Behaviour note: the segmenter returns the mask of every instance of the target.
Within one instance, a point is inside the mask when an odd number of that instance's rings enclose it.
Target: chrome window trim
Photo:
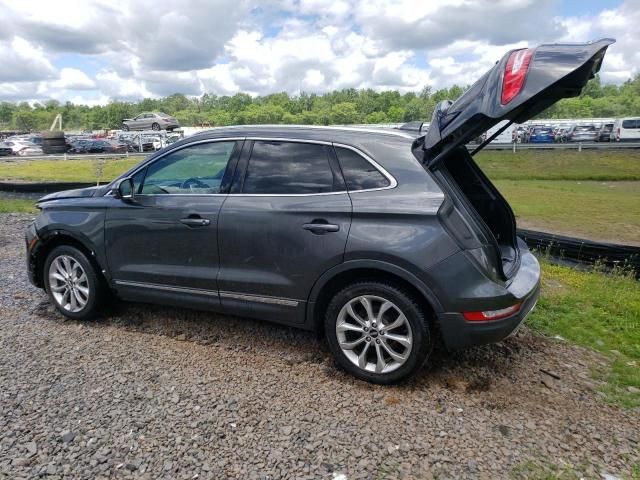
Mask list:
[[[348,191],[350,190],[344,190],[333,192],[312,193],[304,194],[256,194],[234,193],[228,195],[238,197],[298,197],[321,196],[346,194],[386,190],[396,188],[398,184],[397,180],[385,169],[379,164],[365,153],[353,146],[339,143],[310,139],[295,139],[284,137],[268,137],[248,136],[245,140],[254,141],[282,141],[298,143],[307,143],[325,145],[350,149],[362,157],[381,173],[391,183],[387,186],[378,188]]]
[[[269,296],[263,296],[251,294],[212,290],[159,284],[133,281],[118,280],[114,280],[115,284],[120,286],[142,288],[172,292],[193,294],[224,298],[228,298],[252,302],[295,307],[302,302],[298,300]]]
[[[227,141],[241,141],[245,140],[245,137],[227,137],[229,138],[209,139],[201,140],[190,142],[177,148],[171,150],[160,154],[149,163],[144,162],[135,170],[128,177],[132,177],[143,169],[160,160],[168,155],[188,147],[199,144],[210,143],[215,143]],[[201,196],[225,196],[228,194],[136,194],[136,196],[144,195],[147,196]],[[110,195],[113,190],[109,190],[104,196]]]
[[[165,157],[166,155],[193,145],[207,143],[214,143],[228,141],[283,141],[295,143],[306,143],[345,148],[353,151],[367,161],[383,175],[391,183],[387,186],[378,188],[348,191],[347,189],[334,192],[292,194],[256,194],[236,193],[222,194],[224,193],[210,194],[137,194],[135,196],[159,196],[169,198],[179,196],[193,197],[198,196],[204,197],[209,196],[259,197],[298,197],[321,196],[361,193],[389,190],[397,187],[398,183],[394,176],[390,174],[387,170],[369,156],[356,147],[350,145],[320,140],[308,139],[300,139],[284,137],[269,137],[250,136],[246,137],[229,137],[194,141],[184,145],[179,148],[164,153],[160,155],[151,162],[142,165],[128,176],[133,176],[143,169]],[[104,196],[111,195],[112,191],[110,189]]]

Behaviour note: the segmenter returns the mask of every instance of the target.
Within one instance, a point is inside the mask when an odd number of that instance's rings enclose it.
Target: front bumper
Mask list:
[[[439,313],[438,317],[440,329],[445,346],[449,351],[501,341],[516,331],[536,305],[540,292],[540,268],[537,259],[525,246],[521,250],[521,259],[520,268],[513,278],[505,293],[495,297],[486,297],[478,299],[483,306],[481,310],[488,310],[504,308],[505,297],[511,297],[510,304],[521,303],[521,308],[517,313],[509,317],[497,320],[479,322],[466,320],[460,311]],[[476,291],[486,291],[495,290],[495,284],[488,288],[478,285]],[[493,282],[486,278],[486,282]]]

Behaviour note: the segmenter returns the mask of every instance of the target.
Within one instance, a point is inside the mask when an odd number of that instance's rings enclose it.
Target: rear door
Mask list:
[[[304,321],[306,301],[314,282],[328,269],[342,262],[351,219],[351,203],[331,146],[327,143],[292,140],[247,140],[232,189],[221,210],[218,226],[220,261],[218,284],[222,306],[230,312],[288,323],[300,323]]]
[[[595,42],[580,44],[544,44],[536,48],[515,50],[507,53],[501,60],[454,102],[448,101],[441,102],[435,110],[427,134],[414,143],[414,154],[427,165],[435,166],[439,160],[459,146],[466,144],[502,120],[518,123],[525,122],[562,98],[577,96],[590,78],[600,69],[606,49],[615,41],[611,39],[603,39]]]

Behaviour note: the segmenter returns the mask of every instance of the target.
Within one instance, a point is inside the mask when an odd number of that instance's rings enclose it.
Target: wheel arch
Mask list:
[[[409,292],[434,317],[438,313],[443,311],[440,303],[431,288],[410,272],[390,263],[372,260],[357,260],[343,263],[325,272],[315,283],[308,298],[305,325],[310,330],[315,330],[318,334],[322,333],[324,323],[323,316],[327,306],[333,296],[347,285],[356,281],[370,280],[375,281],[382,281],[394,284]]]
[[[34,279],[38,287],[44,288],[44,265],[48,256],[53,249],[59,246],[71,246],[76,248],[84,253],[94,267],[99,278],[106,282],[106,267],[101,265],[97,257],[95,248],[93,248],[88,240],[80,238],[69,231],[54,230],[40,237],[40,241],[37,248],[31,254],[31,260],[35,269]]]

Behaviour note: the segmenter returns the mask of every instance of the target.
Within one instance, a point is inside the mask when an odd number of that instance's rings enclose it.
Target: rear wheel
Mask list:
[[[152,130],[157,131],[161,130],[160,129],[160,125],[157,123],[153,123],[152,126]]]
[[[123,124],[122,126],[122,130],[125,131],[129,131],[130,129],[130,128],[127,124]]]
[[[45,287],[51,301],[62,314],[70,318],[78,320],[87,320],[95,317],[101,304],[104,294],[100,280],[94,267],[83,252],[73,246],[60,246],[53,249],[45,261],[44,272]]]
[[[350,373],[359,378],[373,383],[388,384],[397,382],[409,376],[421,367],[431,351],[431,337],[423,310],[410,294],[393,285],[376,282],[363,282],[350,285],[335,295],[327,308],[325,320],[325,332],[330,348],[340,365]]]

